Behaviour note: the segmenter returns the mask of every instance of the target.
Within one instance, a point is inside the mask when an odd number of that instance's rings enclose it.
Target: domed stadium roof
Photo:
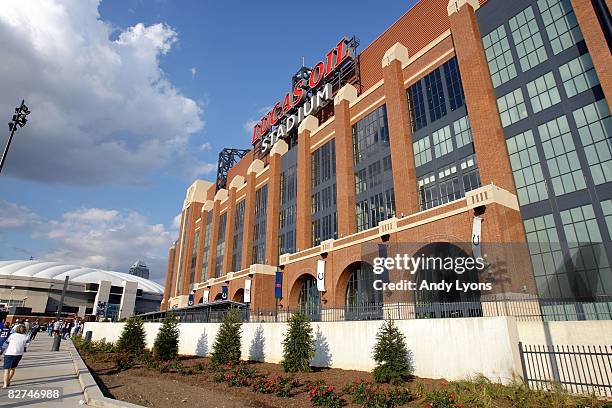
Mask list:
[[[164,290],[162,286],[150,280],[129,274],[73,265],[68,265],[55,262],[33,261],[21,261],[0,261],[0,277],[4,276],[27,277],[59,280],[63,281],[67,275],[70,281],[82,283],[97,283],[102,280],[110,281],[113,286],[122,286],[124,280],[138,283],[138,288],[149,293],[163,294]]]

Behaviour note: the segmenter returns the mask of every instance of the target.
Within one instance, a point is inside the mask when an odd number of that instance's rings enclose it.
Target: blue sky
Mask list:
[[[312,1],[297,9],[292,2],[259,2],[102,0],[27,1],[5,0],[0,11],[0,48],[12,57],[0,67],[0,113],[8,121],[15,105],[25,97],[32,111],[30,124],[17,134],[0,180],[0,259],[44,259],[126,271],[130,263],[141,258],[150,264],[155,281],[164,279],[166,249],[177,234],[176,216],[182,205],[185,190],[194,178],[213,179],[218,151],[224,147],[250,148],[250,133],[247,124],[261,116],[260,110],[274,104],[290,87],[290,79],[304,58],[307,65],[317,61],[343,36],[358,36],[361,51],[407,10],[413,2],[392,0],[363,7],[349,1]],[[0,141],[4,147],[8,128],[1,128]]]

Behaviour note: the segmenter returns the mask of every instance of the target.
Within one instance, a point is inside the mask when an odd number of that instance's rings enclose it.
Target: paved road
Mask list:
[[[76,374],[75,367],[63,340],[59,352],[51,352],[52,340],[45,332],[39,334],[31,344],[20,363],[17,369],[11,385],[8,389],[0,389],[0,407],[4,408],[19,407],[78,407],[83,406],[84,396]],[[63,396],[61,400],[45,399],[23,399],[9,398],[9,391],[13,390],[13,397],[19,390],[50,390],[59,388]]]

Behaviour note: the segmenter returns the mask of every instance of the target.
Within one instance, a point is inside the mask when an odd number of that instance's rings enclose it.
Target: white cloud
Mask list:
[[[167,167],[188,177],[211,169],[209,164],[202,162],[189,151],[189,141],[193,134],[203,129],[203,112],[200,104],[182,94],[168,79],[160,67],[160,58],[170,52],[179,37],[173,28],[161,23],[146,26],[140,23],[123,30],[117,30],[101,20],[98,12],[99,0],[3,0],[0,9],[0,48],[3,56],[0,65],[0,112],[10,112],[24,97],[32,112],[27,126],[20,130],[14,141],[4,171],[18,178],[47,182],[87,186],[108,183],[143,183],[154,170]]]
[[[200,147],[200,150],[203,151],[210,151],[212,149],[212,145],[208,142],[204,142]]]
[[[190,70],[190,71],[192,78],[193,79],[194,79],[197,73],[197,69],[194,67],[193,66]]]
[[[40,221],[40,217],[28,207],[8,202],[0,199],[0,230],[4,230],[21,228],[31,224],[37,223]]]

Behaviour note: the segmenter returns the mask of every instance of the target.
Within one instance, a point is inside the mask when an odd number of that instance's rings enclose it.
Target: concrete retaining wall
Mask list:
[[[487,317],[481,318],[413,320],[399,320],[395,322],[405,335],[417,377],[459,379],[479,373],[495,381],[509,382],[515,374],[520,374],[521,368],[517,345],[519,339],[515,320],[511,317]],[[316,340],[316,353],[312,365],[369,371],[375,366],[372,356],[376,333],[383,321],[337,322],[313,323]],[[282,357],[282,339],[287,327],[285,323],[245,323],[243,327],[242,353],[244,359],[264,360],[268,362],[279,363]],[[180,354],[206,356],[211,349],[220,324],[216,323],[184,323],[179,325],[181,333],[179,347]],[[92,330],[94,340],[117,341],[125,323],[89,323],[85,327],[85,331]],[[147,343],[151,348],[161,323],[146,323]]]

